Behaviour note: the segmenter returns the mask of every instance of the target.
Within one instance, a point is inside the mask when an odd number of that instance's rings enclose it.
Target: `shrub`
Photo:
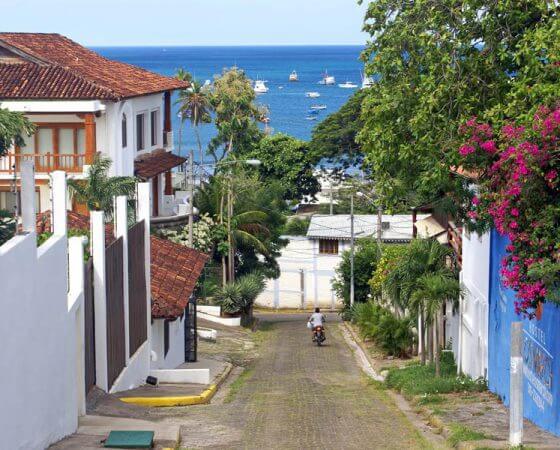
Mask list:
[[[16,227],[16,221],[13,216],[10,212],[6,210],[0,209],[0,245],[1,245],[10,239],[15,235]]]
[[[305,236],[309,227],[310,221],[310,217],[302,218],[298,218],[294,217],[286,222],[282,231],[282,235],[295,236]]]
[[[403,356],[407,355],[414,341],[414,335],[412,329],[413,325],[410,318],[398,318],[389,310],[371,301],[366,303],[356,303],[351,309],[349,314],[351,319],[358,327],[362,336],[376,342],[386,354],[397,356]]]
[[[217,289],[214,295],[215,303],[221,307],[223,312],[231,314],[240,313],[246,315],[250,315],[254,301],[264,288],[265,284],[264,279],[260,273],[252,273],[239,278],[235,283],[229,283]]]

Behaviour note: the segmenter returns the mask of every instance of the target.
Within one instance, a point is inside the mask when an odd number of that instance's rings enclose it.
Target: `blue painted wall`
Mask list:
[[[514,311],[515,292],[503,287],[500,280],[500,261],[506,254],[506,246],[510,241],[493,230],[491,245],[489,314],[489,358],[488,381],[490,390],[500,396],[506,405],[509,405],[509,389],[510,327],[512,322],[522,320],[523,324],[524,393],[524,413],[526,417],[541,427],[560,436],[560,391],[559,387],[560,369],[560,309],[552,303],[545,303],[541,320],[533,320],[521,319]]]

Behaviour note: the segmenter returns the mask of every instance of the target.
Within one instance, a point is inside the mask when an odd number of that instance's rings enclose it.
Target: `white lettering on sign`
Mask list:
[[[540,396],[531,385],[528,385],[528,394],[539,409],[544,412],[545,405],[543,400]]]
[[[544,331],[540,328],[533,322],[529,323],[528,331],[531,336],[538,342],[543,346],[546,347],[546,335]]]

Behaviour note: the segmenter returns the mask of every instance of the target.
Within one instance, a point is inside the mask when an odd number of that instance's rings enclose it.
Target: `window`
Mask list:
[[[143,114],[138,114],[136,117],[136,133],[137,147],[137,151],[141,151],[145,149],[144,129],[145,123],[145,114],[141,113]]]
[[[338,254],[338,240],[319,239],[319,253],[322,254]]]
[[[127,118],[125,114],[122,115],[121,127],[122,147],[125,148],[127,147]]]
[[[150,126],[151,146],[156,146],[158,143],[158,110],[155,110],[150,112]]]
[[[167,354],[169,350],[169,322],[168,320],[164,320],[164,357],[168,355]]]

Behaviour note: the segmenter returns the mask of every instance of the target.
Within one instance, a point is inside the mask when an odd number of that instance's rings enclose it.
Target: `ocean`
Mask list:
[[[265,80],[270,92],[257,96],[258,102],[269,107],[270,126],[275,133],[282,132],[304,140],[310,139],[313,128],[329,114],[338,110],[347,100],[356,89],[340,89],[337,84],[349,81],[361,85],[361,75],[364,66],[358,58],[363,47],[359,46],[279,46],[225,47],[100,47],[92,49],[108,58],[136,65],[152,71],[166,75],[174,75],[178,68],[184,68],[193,74],[196,79],[202,82],[219,74],[226,68],[236,66],[244,70],[249,78]],[[174,105],[173,127],[175,131],[176,151],[181,147],[183,155],[189,149],[196,149],[196,141],[188,122],[184,125],[181,146],[178,141],[180,121],[177,114],[177,105]],[[314,104],[326,105],[327,109],[320,112],[314,122],[307,119],[309,107]],[[212,125],[204,125],[200,127],[203,146],[208,143],[215,131]],[[336,86],[325,86],[317,84],[325,71],[336,77]],[[318,91],[322,97],[315,99],[308,99],[304,94],[310,91]],[[288,78],[293,69],[299,74],[299,82],[289,82]]]

